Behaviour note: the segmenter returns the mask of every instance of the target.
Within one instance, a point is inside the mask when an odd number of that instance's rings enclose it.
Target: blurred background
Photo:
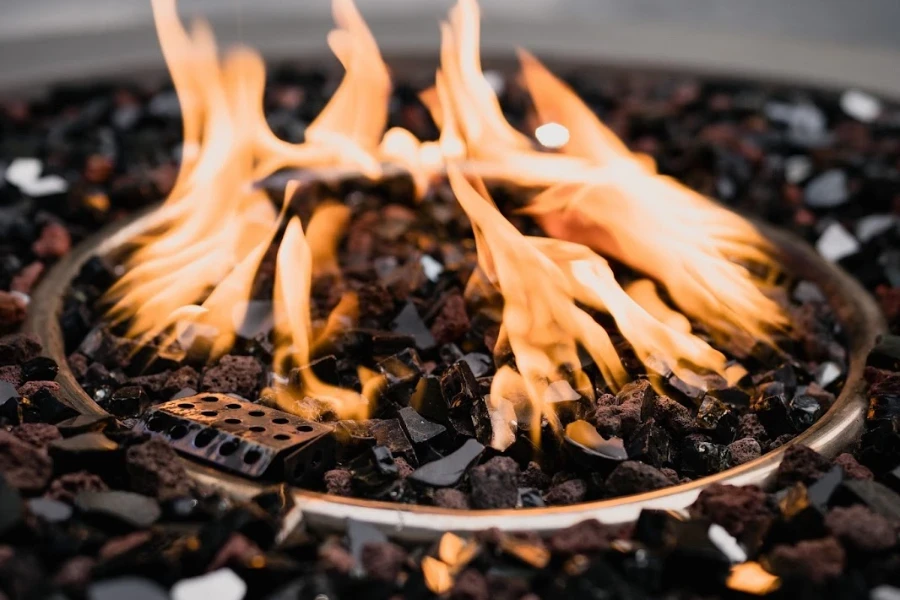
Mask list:
[[[732,74],[763,74],[773,78],[802,80],[838,86],[854,85],[889,94],[900,93],[900,0],[555,0],[482,0],[484,19],[483,44],[489,56],[512,56],[513,47],[520,44],[549,57],[579,57],[601,62],[683,67],[702,71]],[[0,0],[2,15],[0,22],[0,85],[25,86],[51,78],[74,78],[141,68],[162,69],[162,61],[153,31],[149,0]],[[179,0],[182,14],[209,17],[223,42],[242,40],[275,57],[302,57],[327,53],[324,37],[331,24],[329,0]],[[431,55],[437,48],[437,22],[453,2],[449,0],[358,0],[358,4],[387,55]]]

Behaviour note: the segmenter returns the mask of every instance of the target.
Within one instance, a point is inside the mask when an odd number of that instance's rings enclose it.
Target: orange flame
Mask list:
[[[420,196],[445,173],[474,230],[479,267],[467,284],[467,298],[494,298],[502,319],[500,338],[513,352],[516,367],[502,366],[494,377],[489,406],[498,434],[491,444],[500,451],[510,444],[518,423],[538,434],[542,417],[559,426],[550,406],[564,384],[583,395],[593,394],[579,368],[578,347],[588,351],[613,389],[628,378],[607,332],[581,306],[608,313],[648,370],[671,373],[702,386],[696,372],[726,373],[724,356],[692,333],[691,317],[718,335],[750,335],[763,340],[787,321],[775,303],[764,295],[746,263],[772,268],[769,246],[750,223],[657,172],[651,158],[633,154],[576,95],[529,54],[520,52],[525,80],[542,123],[533,139],[510,126],[481,68],[479,10],[476,0],[459,0],[441,27],[441,54],[434,87],[421,94],[441,132],[438,142],[420,142],[409,130],[387,127],[391,81],[374,39],[351,0],[333,0],[336,27],[327,40],[346,72],[338,88],[298,145],[276,138],[262,112],[266,70],[258,54],[242,47],[219,59],[211,30],[203,22],[186,31],[178,17],[174,0],[152,0],[156,27],[182,109],[184,134],[181,170],[171,192],[127,262],[128,272],[109,290],[111,320],[128,322],[130,335],[167,344],[198,328],[216,333],[210,359],[219,357],[234,344],[235,307],[250,297],[258,269],[287,219],[277,252],[273,303],[276,372],[285,377],[291,368],[299,368],[292,385],[276,385],[275,398],[280,407],[315,419],[325,411],[343,418],[362,418],[375,400],[384,378],[361,367],[362,394],[320,382],[307,366],[318,346],[356,321],[356,295],[347,291],[329,317],[313,323],[310,316],[312,278],[327,277],[340,282],[339,247],[351,210],[333,200],[316,207],[306,229],[287,210],[300,183],[288,185],[280,213],[254,183],[285,167],[309,169],[314,177],[357,172],[375,180],[399,169],[410,173]],[[491,201],[482,179],[506,181],[541,191],[527,209],[551,237],[537,238],[520,234]],[[622,288],[602,255],[617,259],[649,277]],[[670,308],[655,289],[658,282],[678,309]]]

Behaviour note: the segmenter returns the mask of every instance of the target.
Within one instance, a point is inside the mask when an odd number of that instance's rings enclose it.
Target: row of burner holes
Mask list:
[[[196,434],[193,443],[198,448],[204,448],[218,436],[218,432],[213,429],[204,429]],[[233,439],[221,443],[218,448],[219,455],[228,456],[234,453],[239,447],[239,442]],[[173,440],[181,439],[187,435],[189,431],[186,425],[180,423],[175,425],[167,432],[169,437]],[[261,453],[254,447],[244,453],[243,460],[246,464],[255,464],[261,457]],[[309,425],[300,425],[296,427],[298,432],[305,433],[313,432],[314,428]],[[254,417],[263,417],[267,414],[261,410],[249,411],[248,415]],[[272,418],[273,423],[280,425],[289,423],[288,419],[281,417]],[[200,413],[208,417],[216,417],[219,413],[214,410],[205,410]],[[196,405],[184,401],[177,406],[183,409],[193,409]],[[219,399],[213,396],[206,396],[200,399],[208,403],[217,403]],[[266,431],[266,427],[258,426],[251,426],[250,431],[261,433]],[[277,434],[272,437],[278,440],[289,440],[291,436],[286,434]],[[242,420],[235,418],[228,418],[223,421],[230,424],[239,424]],[[233,410],[242,408],[239,403],[228,404],[225,408]],[[153,431],[159,431],[154,425],[154,419],[151,418],[147,425]]]

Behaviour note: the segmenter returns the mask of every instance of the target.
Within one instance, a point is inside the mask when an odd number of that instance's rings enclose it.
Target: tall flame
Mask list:
[[[422,142],[404,128],[387,129],[391,81],[374,38],[351,0],[333,0],[335,28],[327,43],[346,71],[339,87],[298,145],[279,139],[269,128],[263,110],[266,71],[259,54],[241,47],[219,58],[211,30],[202,21],[186,31],[178,17],[174,0],[151,0],[159,38],[182,107],[184,138],[181,169],[171,192],[127,263],[127,273],[109,290],[111,320],[127,322],[131,336],[168,343],[198,326],[216,332],[211,360],[225,354],[235,341],[234,308],[252,295],[257,272],[271,248],[277,244],[273,305],[276,372],[283,376],[296,367],[293,384],[279,386],[274,397],[282,408],[314,418],[324,411],[344,418],[364,416],[377,395],[380,377],[366,375],[362,394],[321,382],[307,366],[319,345],[355,322],[357,296],[347,291],[325,321],[311,321],[311,281],[322,276],[340,284],[339,244],[351,217],[351,209],[333,200],[316,207],[306,229],[289,207],[300,182],[289,184],[279,212],[255,183],[284,168],[305,169],[314,177],[353,172],[375,179],[400,170],[410,173],[420,195],[445,175],[473,226],[479,265],[467,288],[503,297],[501,337],[512,350],[516,366],[502,365],[493,381],[491,407],[515,406],[517,420],[527,419],[536,436],[543,415],[556,425],[548,406],[557,382],[566,381],[582,394],[591,394],[580,371],[578,348],[587,350],[613,389],[628,379],[610,336],[586,309],[607,312],[638,357],[653,371],[671,373],[702,386],[695,372],[725,373],[725,357],[692,333],[690,317],[718,335],[750,335],[763,340],[787,322],[776,304],[767,298],[747,264],[771,268],[770,247],[750,223],[658,172],[650,158],[632,153],[571,90],[528,53],[520,52],[524,78],[542,124],[541,142],[560,151],[550,152],[508,123],[481,66],[479,10],[476,0],[459,0],[441,27],[441,54],[434,87],[421,94],[441,132],[438,142]],[[511,182],[540,191],[527,209],[551,238],[528,237],[519,232],[492,202],[482,180]],[[621,288],[603,255],[617,260],[650,277]],[[658,282],[678,309],[670,307],[655,287]]]

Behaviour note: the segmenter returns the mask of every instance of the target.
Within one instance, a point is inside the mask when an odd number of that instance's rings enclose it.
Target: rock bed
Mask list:
[[[53,385],[54,365],[39,359],[38,341],[15,334],[0,341],[0,377],[6,384],[0,410],[7,426],[0,439],[0,516],[0,589],[9,598],[70,597],[159,597],[198,598],[210,595],[289,598],[342,597],[425,597],[444,592],[455,598],[535,598],[562,594],[624,597],[726,597],[778,588],[776,596],[856,598],[876,588],[879,599],[900,596],[896,577],[900,440],[900,357],[896,338],[888,338],[869,359],[870,407],[861,444],[832,463],[801,447],[789,450],[772,491],[714,486],[706,489],[683,522],[672,515],[645,512],[634,526],[612,528],[589,522],[544,539],[485,532],[471,542],[447,535],[435,546],[401,546],[359,524],[349,523],[346,536],[324,537],[300,530],[277,535],[289,501],[278,487],[248,503],[235,502],[189,483],[168,445],[139,434],[115,420],[75,417]],[[703,191],[804,235],[829,259],[839,261],[878,296],[896,334],[900,304],[897,275],[897,114],[890,106],[876,120],[855,112],[845,95],[768,89],[742,84],[710,84],[667,77],[595,77],[580,90],[634,147],[653,153],[663,169]],[[41,157],[36,174],[19,166],[0,188],[0,294],[0,323],[12,332],[27,312],[28,294],[43,270],[95,227],[163,196],[171,179],[179,130],[170,95],[124,87],[59,90],[41,102],[4,104],[0,161],[12,166],[21,157]],[[312,93],[299,105],[291,92],[315,79],[287,71],[276,76],[269,99],[270,116],[283,135],[295,140],[323,100]],[[497,457],[485,461],[476,477],[509,488],[509,462]],[[411,128],[422,113],[399,103],[392,119]],[[578,477],[549,484],[548,493],[579,494]],[[522,118],[514,88],[503,94],[513,120]],[[445,502],[472,503],[471,491],[449,490]],[[169,389],[192,387],[192,373],[182,370]],[[325,479],[338,487],[346,476],[338,472]],[[634,481],[648,481],[629,460]]]

